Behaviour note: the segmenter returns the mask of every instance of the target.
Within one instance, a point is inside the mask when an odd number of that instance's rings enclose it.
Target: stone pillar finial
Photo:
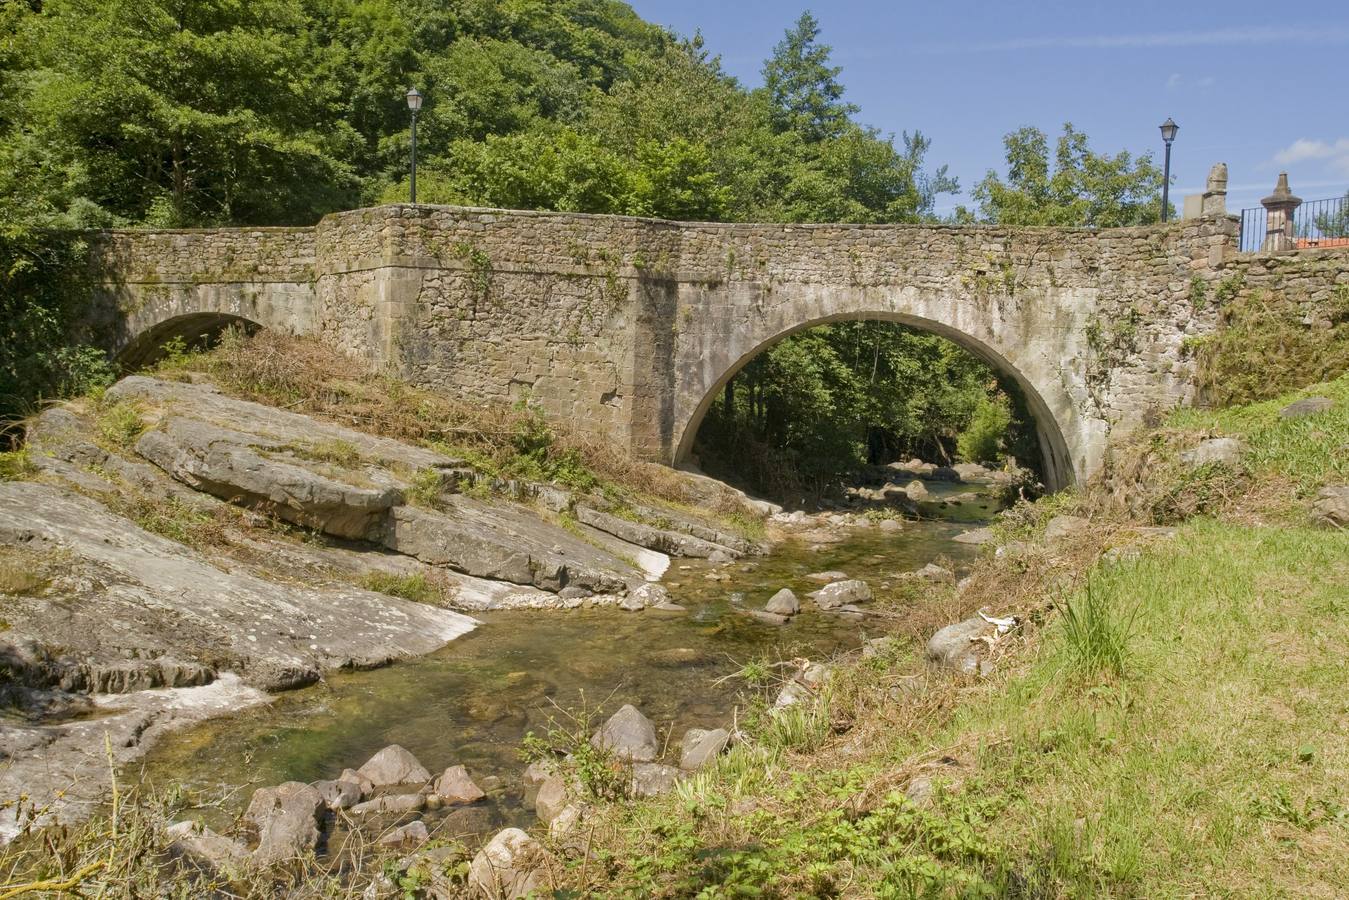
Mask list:
[[[1226,200],[1228,177],[1228,168],[1226,163],[1221,162],[1215,164],[1210,171],[1202,197],[1201,212],[1202,216],[1221,215],[1226,214]]]
[[[1267,252],[1274,252],[1295,250],[1297,246],[1295,235],[1293,214],[1303,201],[1292,194],[1288,184],[1287,172],[1280,174],[1275,188],[1272,194],[1260,201],[1266,212],[1266,236],[1260,250]]]

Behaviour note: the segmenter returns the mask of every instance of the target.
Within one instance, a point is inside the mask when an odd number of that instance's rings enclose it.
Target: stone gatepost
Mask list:
[[[1261,252],[1280,252],[1296,250],[1297,244],[1294,232],[1294,211],[1301,205],[1302,200],[1292,194],[1289,188],[1287,173],[1281,173],[1273,193],[1260,201],[1266,211],[1266,236],[1261,247]]]
[[[1205,217],[1226,214],[1226,201],[1228,178],[1228,168],[1226,163],[1219,162],[1211,168],[1202,197],[1201,208],[1201,215]]]

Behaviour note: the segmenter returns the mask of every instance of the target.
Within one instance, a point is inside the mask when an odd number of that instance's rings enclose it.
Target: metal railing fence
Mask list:
[[[1349,193],[1341,197],[1303,202],[1293,213],[1294,236],[1298,249],[1322,247],[1349,247]],[[1266,237],[1266,210],[1262,207],[1242,209],[1241,215],[1240,248],[1241,252],[1254,252],[1260,249]]]

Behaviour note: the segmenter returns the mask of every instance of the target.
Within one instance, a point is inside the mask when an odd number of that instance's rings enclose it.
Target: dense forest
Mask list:
[[[617,0],[11,0],[0,9],[0,417],[12,419],[42,400],[90,388],[116,374],[92,337],[70,334],[82,246],[70,228],[307,224],[334,210],[408,198],[409,117],[403,93],[414,85],[426,96],[419,129],[419,201],[727,221],[910,222],[933,218],[937,197],[959,189],[944,167],[928,167],[929,141],[917,130],[890,136],[859,122],[813,15],[802,13],[763,65],[763,86],[750,90],[726,73],[698,36],[684,39],[645,21]],[[953,358],[937,339],[880,326],[848,323],[787,339],[745,372],[749,405],[719,412],[723,427],[738,416],[741,431],[756,444],[777,444],[798,461],[835,449],[846,433],[849,466],[877,450],[951,452],[980,409],[985,423],[1014,407],[981,364]],[[1161,178],[1148,157],[1097,155],[1069,124],[1051,158],[1047,135],[1031,127],[1007,136],[1008,177],[991,173],[974,190],[978,210],[957,209],[955,220],[1108,226],[1155,220]]]

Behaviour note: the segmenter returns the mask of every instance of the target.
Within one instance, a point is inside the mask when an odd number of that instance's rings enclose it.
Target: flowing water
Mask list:
[[[375,671],[333,673],[321,685],[280,695],[273,703],[226,717],[165,740],[146,760],[143,774],[161,788],[171,783],[211,797],[238,788],[218,813],[221,825],[246,803],[252,787],[336,777],[345,767],[358,767],[378,749],[395,742],[412,751],[432,773],[462,763],[490,796],[460,824],[464,832],[479,832],[503,823],[527,824],[531,818],[522,805],[520,744],[527,731],[542,731],[561,708],[602,705],[605,715],[630,702],[649,716],[673,749],[686,728],[728,725],[741,684],[725,677],[751,658],[824,658],[884,632],[883,620],[849,618],[820,612],[804,595],[820,586],[804,576],[832,568],[869,582],[884,598],[886,581],[941,557],[959,565],[976,551],[950,537],[997,511],[991,497],[967,486],[930,484],[935,499],[923,509],[944,518],[907,523],[899,533],[870,528],[845,531],[843,542],[818,546],[788,540],[767,554],[718,569],[700,561],[674,560],[663,583],[688,613],[628,613],[613,609],[479,613],[483,626],[434,653]],[[737,608],[759,608],[783,586],[803,597],[803,611],[784,627],[762,624],[742,614]],[[712,572],[724,573],[726,580],[709,580]]]

